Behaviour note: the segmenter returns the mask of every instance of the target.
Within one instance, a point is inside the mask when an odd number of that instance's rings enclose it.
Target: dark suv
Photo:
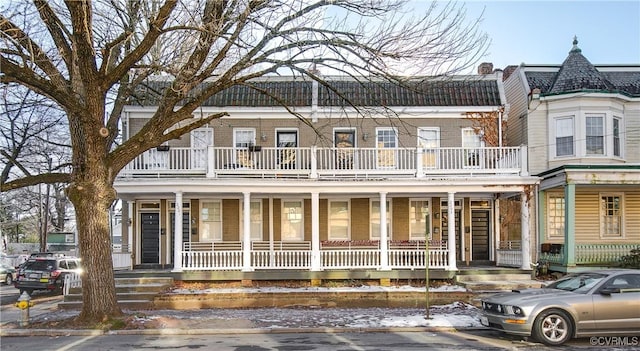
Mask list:
[[[32,257],[21,265],[17,273],[17,277],[14,282],[14,286],[19,289],[21,294],[26,291],[30,296],[34,290],[45,290],[62,292],[65,275],[72,273],[81,273],[80,259],[75,257],[58,257],[46,255]]]

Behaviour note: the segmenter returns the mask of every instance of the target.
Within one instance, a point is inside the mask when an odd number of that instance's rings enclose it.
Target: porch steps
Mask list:
[[[532,279],[531,272],[526,270],[514,270],[510,271],[500,270],[460,270],[456,276],[456,283],[475,293],[497,292],[510,291],[514,289],[539,288],[543,286],[543,282]]]
[[[117,300],[120,307],[124,309],[152,309],[154,298],[165,290],[173,285],[173,278],[167,277],[129,277],[125,278],[115,278],[116,292]],[[70,288],[70,293],[64,296],[63,301],[58,304],[58,308],[63,309],[80,309],[82,306],[82,288]]]

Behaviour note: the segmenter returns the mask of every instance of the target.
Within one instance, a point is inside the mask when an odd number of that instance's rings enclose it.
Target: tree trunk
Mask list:
[[[78,320],[88,324],[100,322],[122,314],[117,302],[114,273],[111,252],[112,246],[109,225],[109,209],[115,197],[115,192],[107,176],[100,176],[99,172],[92,172],[93,178],[85,174],[85,181],[72,183],[68,189],[68,194],[75,207],[81,263],[83,268],[82,287],[83,305]]]

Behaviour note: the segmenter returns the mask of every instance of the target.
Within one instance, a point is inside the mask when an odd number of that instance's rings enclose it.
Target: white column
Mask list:
[[[387,219],[386,192],[380,192],[380,270],[390,270],[388,259],[388,242],[387,223]]]
[[[448,258],[448,270],[457,270],[456,263],[456,237],[455,204],[454,193],[449,191],[448,196],[447,208],[448,210]]]
[[[243,271],[252,271],[251,262],[251,246],[250,209],[250,192],[244,192],[243,195],[243,243]]]
[[[133,237],[134,209],[135,201],[128,201],[128,212],[127,235],[128,235],[127,242],[127,247],[126,251],[131,253],[132,252],[136,253],[135,257],[137,259],[141,257],[138,248],[141,248],[140,241],[141,240],[137,240],[138,245],[133,246],[134,242]],[[131,259],[131,269],[133,269],[134,262]]]
[[[311,230],[311,240],[312,238],[311,246],[312,250],[311,257],[311,271],[321,271],[320,242],[320,231],[319,226],[320,228],[319,203],[319,192],[311,192],[311,217],[312,221]]]
[[[522,262],[521,269],[532,269],[531,265],[530,248],[530,216],[529,195],[524,191],[521,195],[521,250]]]
[[[182,192],[179,191],[175,193],[174,233],[174,258],[173,256],[174,266],[173,271],[178,272],[182,271],[182,238],[183,226],[182,219],[183,215],[182,200]]]

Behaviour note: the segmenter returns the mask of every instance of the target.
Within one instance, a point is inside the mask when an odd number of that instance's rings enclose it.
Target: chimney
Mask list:
[[[482,62],[478,67],[478,74],[486,75],[487,74],[492,74],[493,72],[493,64],[489,62]]]

